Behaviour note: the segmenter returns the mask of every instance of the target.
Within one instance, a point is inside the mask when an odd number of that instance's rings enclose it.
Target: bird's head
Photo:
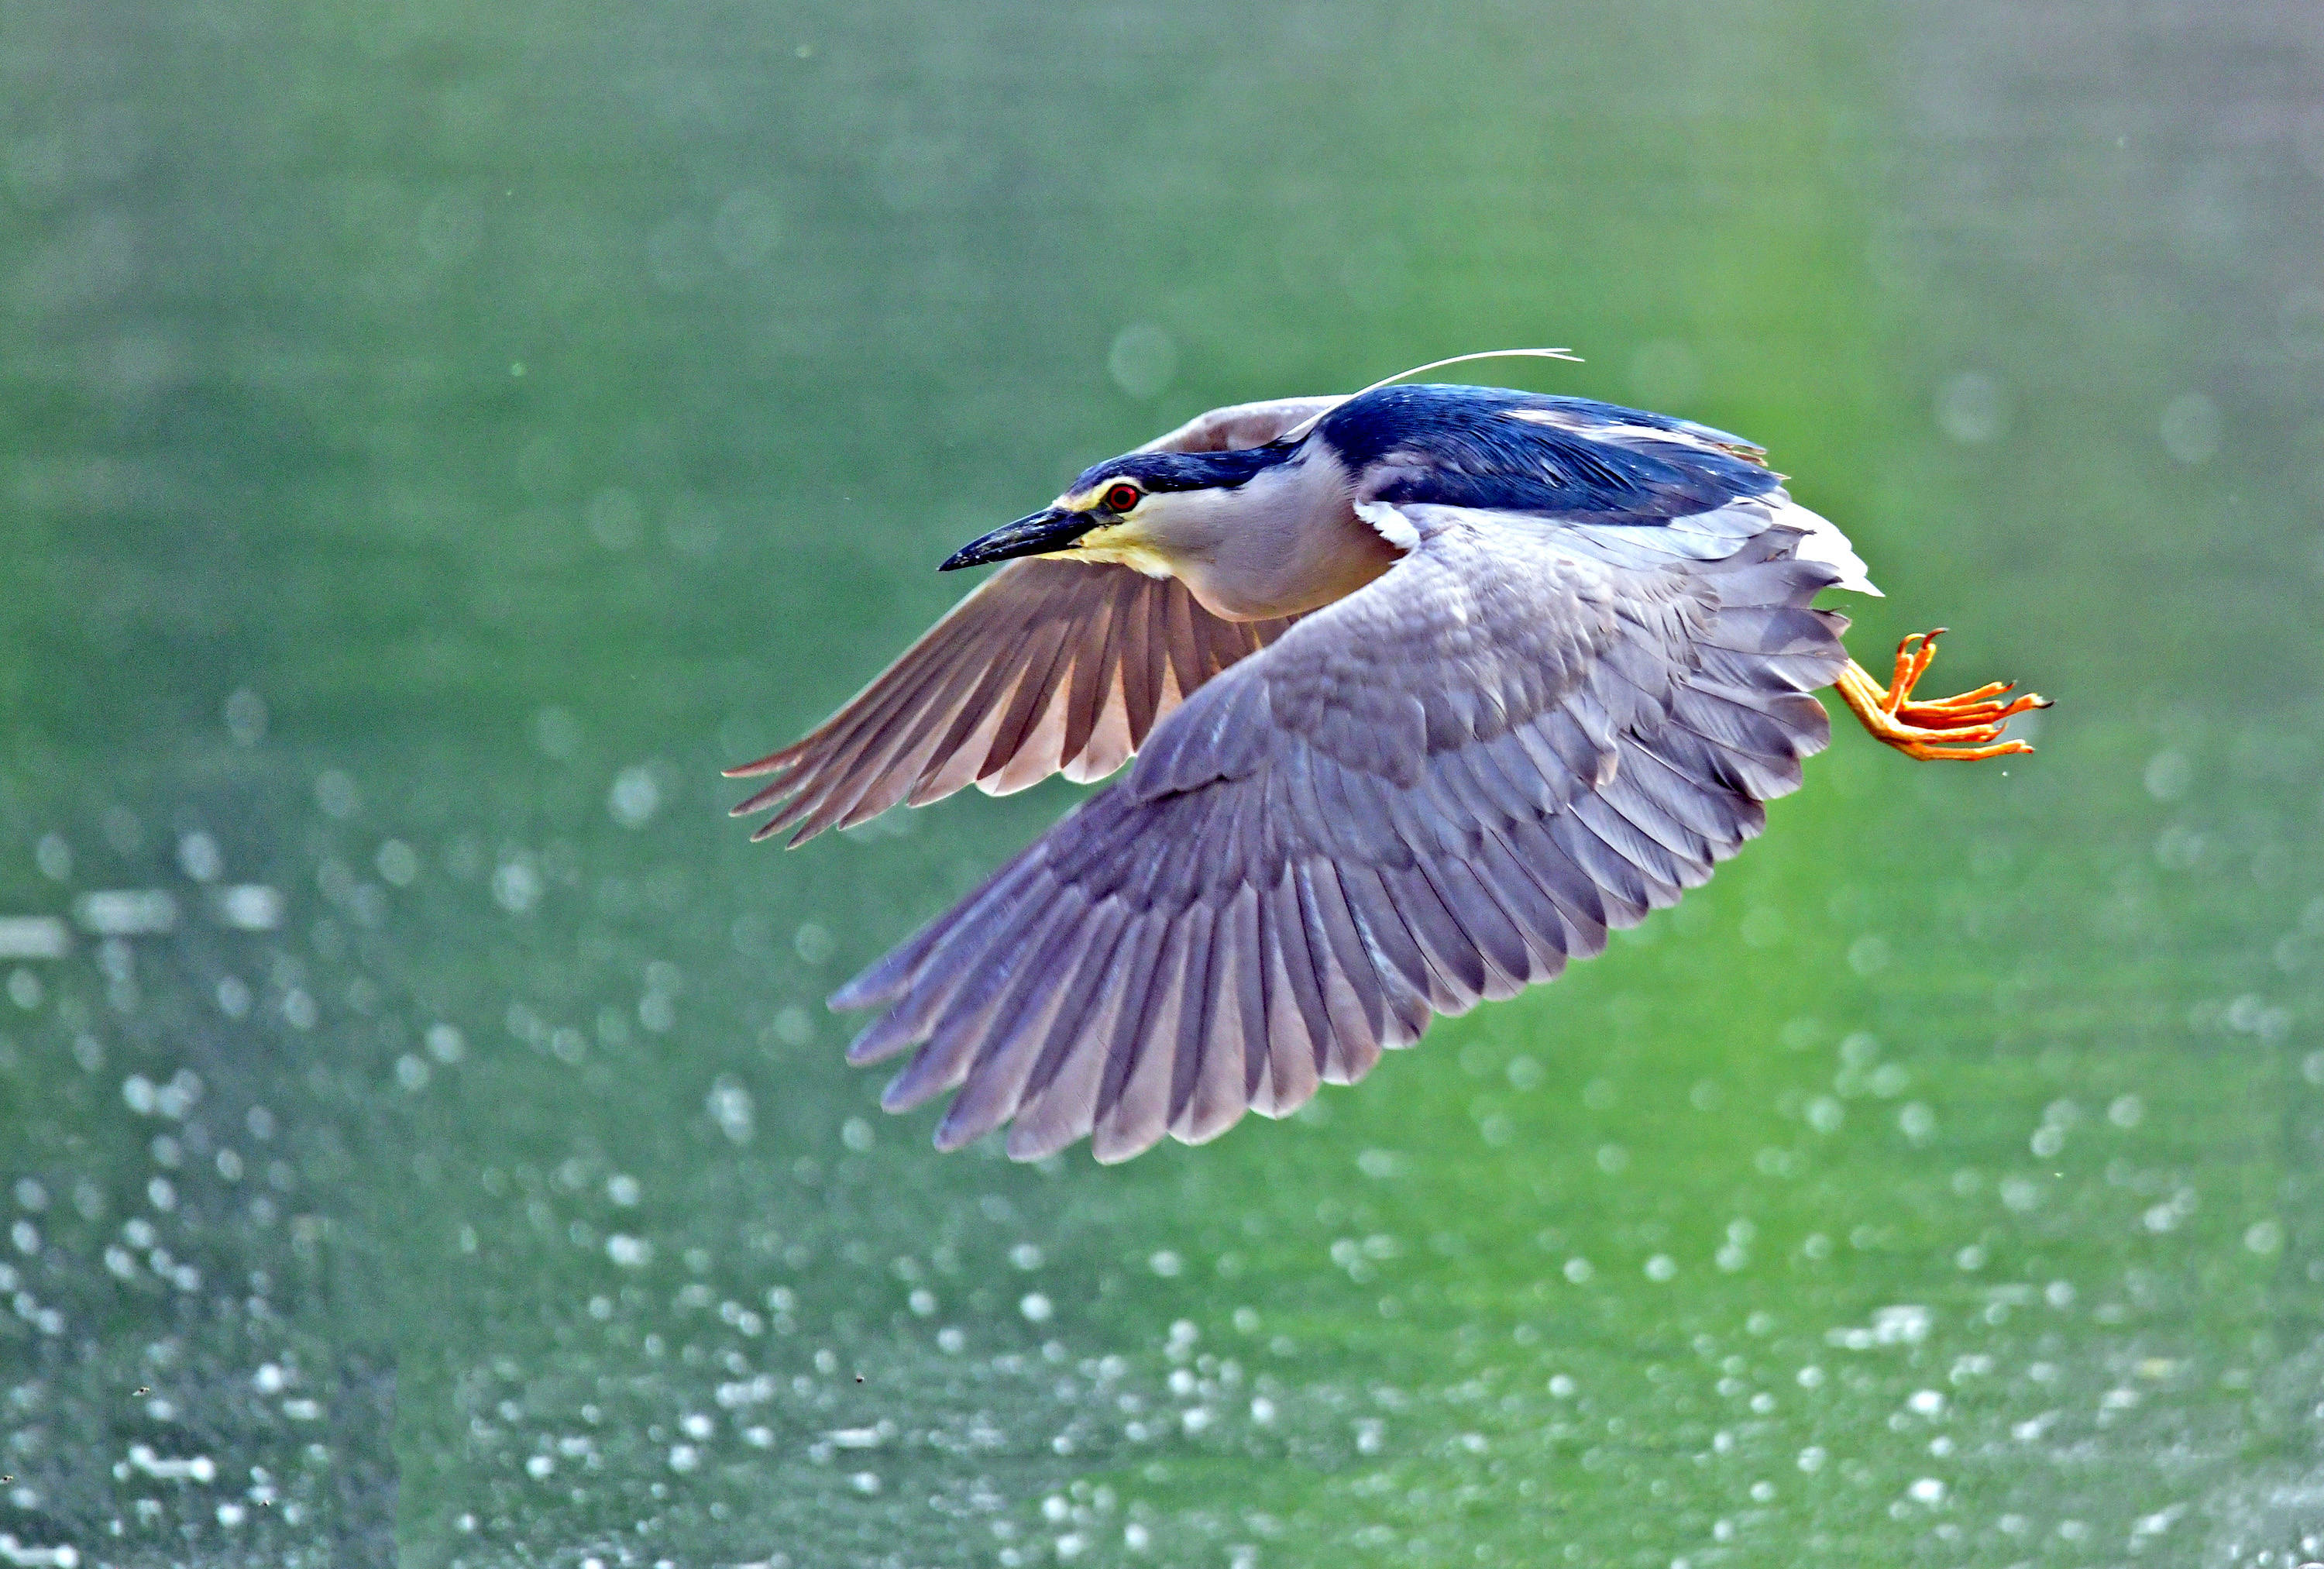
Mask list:
[[[1047,556],[1127,565],[1157,577],[1173,575],[1180,567],[1213,550],[1243,513],[1264,504],[1250,490],[1252,479],[1289,462],[1298,451],[1296,442],[1276,442],[1264,447],[1222,452],[1138,451],[1085,469],[1054,503],[968,543],[939,566],[945,571],[1024,557]]]

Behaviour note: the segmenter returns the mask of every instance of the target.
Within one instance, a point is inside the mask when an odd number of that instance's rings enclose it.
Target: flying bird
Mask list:
[[[835,1010],[884,1009],[847,1051],[861,1065],[914,1051],[881,1101],[899,1112],[954,1090],[935,1142],[950,1150],[1008,1124],[1007,1154],[1036,1159],[1088,1136],[1099,1161],[1124,1160],[1168,1136],[1201,1143],[1254,1111],[1278,1118],[1419,1038],[1431,1020],[1545,982],[1707,877],[1765,824],[1764,802],[1794,789],[1831,727],[1814,691],[1831,686],[1874,737],[1917,759],[1976,760],[2030,752],[2004,725],[2046,700],[1997,682],[1933,702],[1914,697],[1940,634],[1905,639],[1886,687],[1842,648],[1845,616],[1810,603],[1824,588],[1878,594],[1842,531],[1791,499],[1754,444],[1692,421],[1587,400],[1397,377],[1355,393],[1222,407],[1081,475],[1056,502],[965,545],[941,570],[1007,562],[819,729],[730,775],[768,780],[734,813],[773,812],[753,839],[790,829],[792,844],[973,785],[1003,795],[1056,773],[1092,782],[1130,764],[964,900],[832,995]]]

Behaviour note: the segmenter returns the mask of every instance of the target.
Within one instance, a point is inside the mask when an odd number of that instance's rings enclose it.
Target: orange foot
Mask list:
[[[1937,640],[1947,629],[1940,628],[1927,633],[1908,635],[1898,646],[1892,687],[1884,689],[1862,666],[1851,660],[1838,678],[1836,690],[1874,737],[1918,760],[1978,761],[1997,756],[2030,753],[2034,748],[2021,741],[2001,741],[2006,720],[2016,714],[2051,706],[2050,700],[2032,693],[2006,699],[2015,683],[1992,683],[1945,699],[1923,702],[1912,701],[1911,693],[1933,660]]]

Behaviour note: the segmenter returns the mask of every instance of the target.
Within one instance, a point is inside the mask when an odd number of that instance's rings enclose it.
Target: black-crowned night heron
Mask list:
[[[965,899],[834,994],[835,1009],[886,1008],[848,1050],[858,1064],[918,1048],[882,1098],[896,1112],[957,1088],[935,1141],[951,1149],[1010,1122],[1009,1155],[1038,1158],[1089,1134],[1099,1160],[1126,1159],[1168,1134],[1199,1143],[1253,1110],[1279,1117],[1420,1037],[1431,1020],[1547,980],[1695,884],[1764,826],[1764,802],[1794,789],[1830,728],[1814,690],[1831,685],[1875,736],[1918,759],[1977,759],[2030,750],[1999,736],[2006,719],[2043,701],[1993,684],[1941,702],[1912,698],[1937,635],[1907,640],[1886,688],[1844,651],[1845,617],[1809,604],[1825,587],[1877,593],[1842,532],[1791,500],[1752,444],[1691,421],[1581,400],[1471,385],[1382,384],[1351,397],[1309,397],[1222,408],[1081,475],[1056,503],[967,545],[944,568],[1010,561],[812,735],[733,774],[772,778],[735,812],[777,809],[754,837],[794,828],[792,843],[973,785],[1001,795],[1057,772],[1087,782],[1137,760]]]

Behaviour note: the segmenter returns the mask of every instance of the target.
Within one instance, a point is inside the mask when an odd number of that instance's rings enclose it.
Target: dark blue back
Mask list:
[[[1780,483],[1748,442],[1693,422],[1588,400],[1473,386],[1397,385],[1368,392],[1330,411],[1314,432],[1359,472],[1384,464],[1388,474],[1377,497],[1393,503],[1419,503],[1552,514],[1576,521],[1651,525],[1774,490]],[[1554,414],[1557,425],[1510,416],[1520,409]]]

